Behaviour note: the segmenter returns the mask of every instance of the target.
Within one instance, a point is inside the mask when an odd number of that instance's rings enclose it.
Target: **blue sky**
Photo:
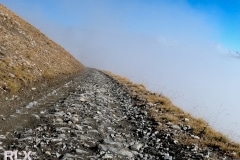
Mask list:
[[[198,10],[207,14],[211,17],[212,15],[212,22],[210,23],[216,23],[220,30],[219,35],[219,41],[230,50],[239,51],[240,49],[239,39],[240,35],[239,26],[240,28],[240,1],[236,0],[200,0],[202,1],[194,0],[188,0],[189,3],[193,8]]]
[[[138,83],[142,83],[151,90],[167,95],[174,103],[178,105],[184,110],[198,117],[201,117],[208,121],[210,125],[226,134],[232,138],[240,142],[239,103],[240,88],[239,81],[240,55],[234,53],[229,51],[240,51],[239,39],[240,37],[240,1],[236,0],[16,0],[0,0],[1,3],[39,29],[49,37],[60,44],[80,61],[87,66],[111,71],[118,74],[125,76]]]
[[[134,32],[139,32],[145,34],[153,34],[165,32],[167,34],[164,27],[167,27],[169,31],[181,32],[181,30],[176,30],[177,26],[171,26],[177,24],[169,20],[167,26],[162,25],[160,18],[169,18],[173,21],[178,20],[178,16],[175,11],[176,10],[182,11],[186,14],[196,15],[196,21],[200,18],[204,23],[206,29],[209,26],[212,30],[209,34],[215,34],[210,38],[214,38],[215,42],[220,44],[225,48],[229,50],[238,51],[240,50],[239,40],[240,34],[239,27],[240,29],[240,2],[237,0],[166,0],[134,0],[130,1],[124,0],[103,0],[99,1],[93,0],[86,1],[82,0],[72,0],[68,1],[64,0],[53,0],[49,1],[45,0],[38,1],[34,0],[21,0],[17,1],[9,0],[1,0],[2,3],[25,17],[29,19],[34,19],[34,11],[44,17],[46,21],[47,21],[67,27],[88,27],[92,24],[88,20],[90,15],[94,8],[100,6],[105,14],[110,14],[111,20],[115,19],[116,22],[127,30]],[[160,13],[173,15],[169,17],[165,16],[161,17]],[[173,9],[166,12],[166,8]],[[179,18],[184,18],[184,15],[180,15]],[[195,28],[194,23],[188,25],[191,25]],[[24,15],[29,14],[31,15]]]

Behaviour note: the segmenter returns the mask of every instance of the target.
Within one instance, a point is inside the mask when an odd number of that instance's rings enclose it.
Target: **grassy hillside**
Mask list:
[[[83,69],[83,65],[73,58],[74,57],[67,52],[61,47],[48,38],[38,30],[10,11],[6,8],[0,4],[0,94],[7,93],[16,93],[22,88],[31,84],[39,82],[45,80],[50,80],[56,77],[72,74],[77,72]]]
[[[189,131],[180,133],[175,139],[177,139],[179,143],[183,145],[196,144],[200,147],[210,147],[216,150],[225,152],[229,156],[236,158],[240,158],[240,145],[233,142],[224,135],[212,129],[204,120],[197,118],[192,117],[190,114],[186,113],[176,106],[166,97],[162,95],[145,90],[147,89],[141,84],[135,84],[126,78],[115,75],[109,72],[103,72],[105,73],[117,81],[128,89],[132,97],[137,97],[143,100],[141,101],[149,106],[148,113],[152,119],[156,122],[156,129],[162,132],[166,131],[169,126],[169,123],[174,124],[180,126],[189,126],[190,130]]]

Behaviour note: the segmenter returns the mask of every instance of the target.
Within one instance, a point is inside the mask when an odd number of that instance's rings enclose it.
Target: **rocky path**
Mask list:
[[[119,86],[103,74],[95,70],[89,69],[84,79],[80,81],[75,91],[71,93],[66,99],[54,103],[46,109],[42,110],[34,114],[38,120],[35,128],[24,127],[24,129],[16,130],[0,136],[1,151],[8,150],[31,151],[31,155],[32,159],[115,159],[130,159],[137,155],[143,144],[137,140],[132,133],[134,127],[128,123],[125,113],[131,105],[131,100],[129,96],[123,92]],[[33,102],[25,108],[30,108],[38,102]]]
[[[177,141],[171,140],[171,133],[174,129],[168,133],[160,133],[153,129],[154,122],[148,119],[146,109],[147,105],[136,104],[137,100],[133,100],[123,88],[113,80],[97,70],[92,69],[88,69],[81,81],[76,78],[77,84],[75,90],[70,93],[56,102],[48,102],[47,107],[39,106],[32,103],[31,106],[25,106],[29,111],[34,118],[31,122],[35,124],[27,125],[14,129],[0,136],[0,158],[3,159],[3,152],[6,150],[18,150],[18,158],[24,159],[24,150],[28,153],[32,159],[39,159],[44,160],[51,159],[79,160],[114,159],[135,159],[152,160],[162,159],[166,160],[179,159],[206,159],[209,153],[200,153],[196,152],[196,146],[192,146],[188,148],[183,148],[177,145]],[[74,85],[69,83],[66,85]]]

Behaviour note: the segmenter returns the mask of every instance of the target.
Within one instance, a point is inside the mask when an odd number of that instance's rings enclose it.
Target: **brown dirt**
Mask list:
[[[62,85],[66,82],[71,80],[84,71],[85,67],[70,54],[57,44],[55,43],[30,24],[26,22],[2,5],[0,3],[0,132],[4,132],[8,127],[15,125],[17,121],[8,121],[12,114],[17,112],[15,111],[21,108],[24,108],[27,104],[40,98],[46,96],[46,94]]]
[[[37,83],[42,81],[49,80],[66,75],[71,74],[78,72],[83,69],[83,65],[79,62],[70,54],[43,34],[41,32],[6,8],[0,4],[0,72],[0,94],[9,93],[13,94],[17,92],[30,84]]]
[[[86,71],[85,70],[78,73],[72,75],[59,77],[58,79],[54,79],[53,81],[40,83],[31,86],[26,88],[20,92],[18,94],[14,95],[9,94],[5,100],[1,100],[0,116],[1,115],[2,116],[0,120],[0,135],[5,133],[11,130],[15,130],[18,129],[18,126],[31,125],[35,125],[36,119],[32,114],[41,110],[46,109],[53,103],[60,100],[66,96],[70,92],[75,89],[77,83],[78,84],[79,79],[84,78],[85,73]],[[30,109],[26,109],[26,107],[29,103],[34,101],[38,101],[38,103],[39,103],[37,107],[33,107]],[[25,114],[20,115],[17,117],[13,117],[13,115],[16,115],[17,110],[21,110],[21,112],[25,112]],[[69,82],[72,83],[69,87],[64,88],[63,85]],[[46,95],[48,95],[55,91],[56,90],[58,90],[58,94],[53,94],[49,96]],[[17,97],[17,98],[10,100],[12,96]],[[37,88],[33,91],[32,88]],[[44,100],[39,100],[42,99]]]

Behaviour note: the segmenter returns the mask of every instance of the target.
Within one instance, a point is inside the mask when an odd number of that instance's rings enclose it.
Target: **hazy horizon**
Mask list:
[[[237,37],[240,31],[236,31],[231,38],[227,31],[230,24],[223,29],[223,23],[226,17],[222,4],[217,5],[217,1],[212,1],[216,5],[198,4],[192,0],[188,1],[168,0],[147,2],[142,0],[136,1],[110,1],[106,0],[100,1],[64,1],[49,1],[29,2],[24,0],[16,1],[3,0],[0,2],[19,15],[39,29],[49,37],[61,45],[72,54],[80,61],[87,66],[110,71],[128,77],[134,82],[141,83],[151,90],[156,92],[165,94],[177,105],[185,111],[189,112],[195,116],[204,118],[210,125],[239,142],[240,142],[240,125],[238,122],[239,101],[238,94],[240,90],[238,70],[240,67],[240,59],[234,52],[240,50],[238,46]],[[240,26],[234,20],[233,24],[236,30]]]

